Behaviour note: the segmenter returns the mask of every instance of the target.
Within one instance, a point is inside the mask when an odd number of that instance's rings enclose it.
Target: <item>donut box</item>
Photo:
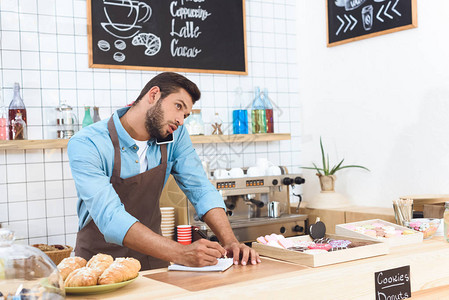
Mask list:
[[[422,233],[397,224],[392,223],[379,219],[370,220],[348,223],[336,225],[335,230],[336,234],[352,237],[361,238],[375,241],[379,241],[387,244],[391,247],[419,243],[423,241],[423,235]]]
[[[336,240],[346,240],[355,243],[361,244],[361,246],[328,252],[329,251],[319,251],[307,253],[273,246],[268,244],[264,244],[257,242],[252,242],[252,248],[256,250],[260,255],[286,261],[311,267],[317,267],[355,260],[376,256],[388,254],[389,248],[387,244],[378,241],[368,240],[360,238],[343,236],[332,234],[326,234],[325,237]],[[308,235],[302,235],[304,236],[299,236],[284,238],[294,243],[309,242],[313,242],[313,238]]]

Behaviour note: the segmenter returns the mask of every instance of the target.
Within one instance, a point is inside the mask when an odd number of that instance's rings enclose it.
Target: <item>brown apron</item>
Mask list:
[[[120,178],[121,170],[121,166],[120,147],[117,133],[112,116],[108,123],[108,128],[114,148],[114,163],[113,172],[110,182],[117,193],[127,212],[138,219],[142,223],[156,233],[161,234],[161,213],[159,207],[159,199],[163,188],[167,165],[167,148],[166,144],[161,145],[161,164],[152,169],[129,178],[124,179]],[[149,256],[125,247],[112,243],[106,242],[103,235],[92,220],[78,232],[76,241],[75,254],[88,260],[94,255],[98,253],[103,253],[108,254],[114,257],[134,257],[140,261],[143,270],[167,267],[168,262]]]

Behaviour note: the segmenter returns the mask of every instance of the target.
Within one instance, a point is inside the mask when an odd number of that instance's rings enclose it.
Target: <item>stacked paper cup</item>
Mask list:
[[[160,208],[161,212],[161,226],[162,236],[172,239],[173,239],[174,235],[175,221],[175,212],[174,207],[162,207]]]
[[[185,245],[191,244],[192,240],[192,226],[190,225],[178,225],[177,228],[177,241],[182,244]]]

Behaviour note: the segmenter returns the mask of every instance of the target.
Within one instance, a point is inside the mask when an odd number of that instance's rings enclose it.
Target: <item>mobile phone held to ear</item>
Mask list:
[[[157,145],[167,144],[172,142],[174,141],[173,134],[169,134],[166,138],[159,140],[159,138],[156,142]]]

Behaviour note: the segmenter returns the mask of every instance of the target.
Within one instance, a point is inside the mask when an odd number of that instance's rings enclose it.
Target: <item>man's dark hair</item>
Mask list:
[[[152,87],[157,86],[159,87],[161,94],[161,99],[163,99],[169,95],[178,92],[181,88],[187,91],[187,93],[192,97],[193,104],[200,99],[201,93],[196,84],[191,81],[185,77],[179,74],[172,72],[164,72],[159,74],[150,80],[145,86],[142,90],[140,94],[133,104],[136,105],[140,100]]]

